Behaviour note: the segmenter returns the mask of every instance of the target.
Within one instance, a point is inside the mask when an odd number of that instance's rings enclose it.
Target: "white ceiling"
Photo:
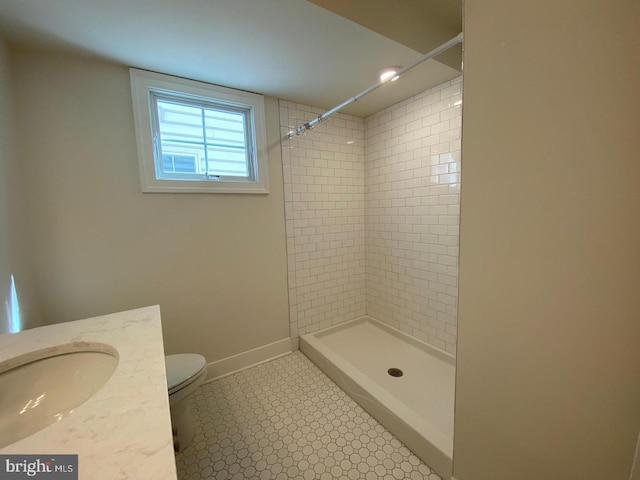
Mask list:
[[[421,57],[420,53],[304,0],[0,0],[0,36],[11,43],[76,50],[123,64],[251,91],[324,108],[331,108],[376,82],[375,74],[380,68],[390,65],[406,65]],[[429,60],[392,84],[386,85],[343,111],[360,116],[365,116],[458,75],[458,71],[434,60]]]

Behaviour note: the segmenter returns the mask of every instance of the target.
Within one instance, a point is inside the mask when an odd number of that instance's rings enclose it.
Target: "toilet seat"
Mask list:
[[[206,373],[206,361],[204,357],[198,354],[177,354],[165,356],[165,361],[168,393],[171,395],[179,391],[200,378]]]

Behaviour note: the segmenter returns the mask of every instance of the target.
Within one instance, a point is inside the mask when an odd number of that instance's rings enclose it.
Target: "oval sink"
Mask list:
[[[118,352],[111,346],[98,343],[75,342],[27,353],[0,363],[0,448],[4,447],[31,435],[71,414],[76,408],[85,402],[107,382],[115,370],[118,363]]]

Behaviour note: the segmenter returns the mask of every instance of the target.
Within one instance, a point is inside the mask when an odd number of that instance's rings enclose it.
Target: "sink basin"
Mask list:
[[[69,415],[98,391],[111,377],[118,363],[118,352],[109,345],[97,343],[75,342],[30,352],[0,363],[0,448],[16,442],[37,432]]]

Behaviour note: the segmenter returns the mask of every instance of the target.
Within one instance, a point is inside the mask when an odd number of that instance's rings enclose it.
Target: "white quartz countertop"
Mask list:
[[[0,454],[77,454],[79,479],[124,479],[175,480],[176,476],[165,369],[160,313],[158,305],[104,316],[36,328],[18,333],[0,335],[0,362],[36,350],[52,348],[70,342],[99,342],[115,347],[119,356],[119,362],[113,375],[102,388],[72,413],[59,421],[26,438],[0,449]]]

